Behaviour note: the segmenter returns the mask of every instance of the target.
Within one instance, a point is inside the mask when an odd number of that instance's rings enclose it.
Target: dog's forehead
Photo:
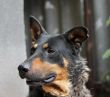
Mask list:
[[[50,45],[59,45],[63,44],[64,40],[65,39],[61,36],[63,35],[45,35],[43,36],[39,39],[39,40],[38,44],[42,44],[43,46],[43,44],[48,43]]]

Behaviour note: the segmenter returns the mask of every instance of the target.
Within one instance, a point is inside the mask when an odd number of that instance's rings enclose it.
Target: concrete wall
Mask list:
[[[23,5],[23,0],[0,0],[0,97],[26,97],[28,90],[28,89],[25,83],[25,79],[24,81],[19,78],[17,68],[20,63],[26,58],[26,49],[24,25],[24,16],[23,9],[24,3]]]

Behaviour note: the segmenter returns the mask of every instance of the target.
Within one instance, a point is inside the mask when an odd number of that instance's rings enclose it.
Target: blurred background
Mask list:
[[[89,38],[86,43],[83,47],[82,54],[83,57],[87,58],[88,62],[89,63],[87,65],[91,68],[90,79],[88,83],[87,82],[87,86],[91,91],[93,96],[96,97],[110,97],[110,6],[110,0],[0,0],[0,97],[26,97],[26,96],[28,92],[28,88],[26,84],[25,85],[25,80],[21,80],[18,75],[17,66],[26,59],[29,55],[31,44],[31,39],[29,29],[29,16],[32,15],[36,17],[41,23],[44,27],[48,33],[63,33],[67,31],[75,26],[81,25],[86,26],[89,30],[90,37]]]

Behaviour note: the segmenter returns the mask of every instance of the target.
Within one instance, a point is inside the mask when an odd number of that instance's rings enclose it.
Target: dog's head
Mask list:
[[[49,92],[49,91],[53,92],[56,88],[57,93],[59,89],[59,91],[66,91],[64,90],[66,87],[67,83],[69,83],[68,76],[69,75],[68,68],[71,61],[72,60],[74,60],[79,56],[80,48],[83,42],[87,39],[88,35],[88,32],[86,28],[82,26],[78,26],[73,28],[65,33],[60,35],[52,35],[48,34],[38,21],[32,15],[30,18],[30,30],[32,34],[32,41],[31,56],[20,65],[19,66],[18,68],[19,72],[21,78],[25,78],[28,85],[32,86],[36,86],[41,85],[45,91]],[[54,90],[53,88],[54,86]]]

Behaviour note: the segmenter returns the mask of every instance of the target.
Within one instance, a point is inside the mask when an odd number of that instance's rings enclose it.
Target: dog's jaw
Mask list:
[[[72,94],[71,89],[72,91],[72,86],[70,82],[67,80],[63,81],[65,80],[60,81],[62,80],[58,81],[56,81],[52,84],[48,85],[44,85],[43,88],[43,89],[45,92],[50,94],[56,97],[71,97],[71,92]]]

